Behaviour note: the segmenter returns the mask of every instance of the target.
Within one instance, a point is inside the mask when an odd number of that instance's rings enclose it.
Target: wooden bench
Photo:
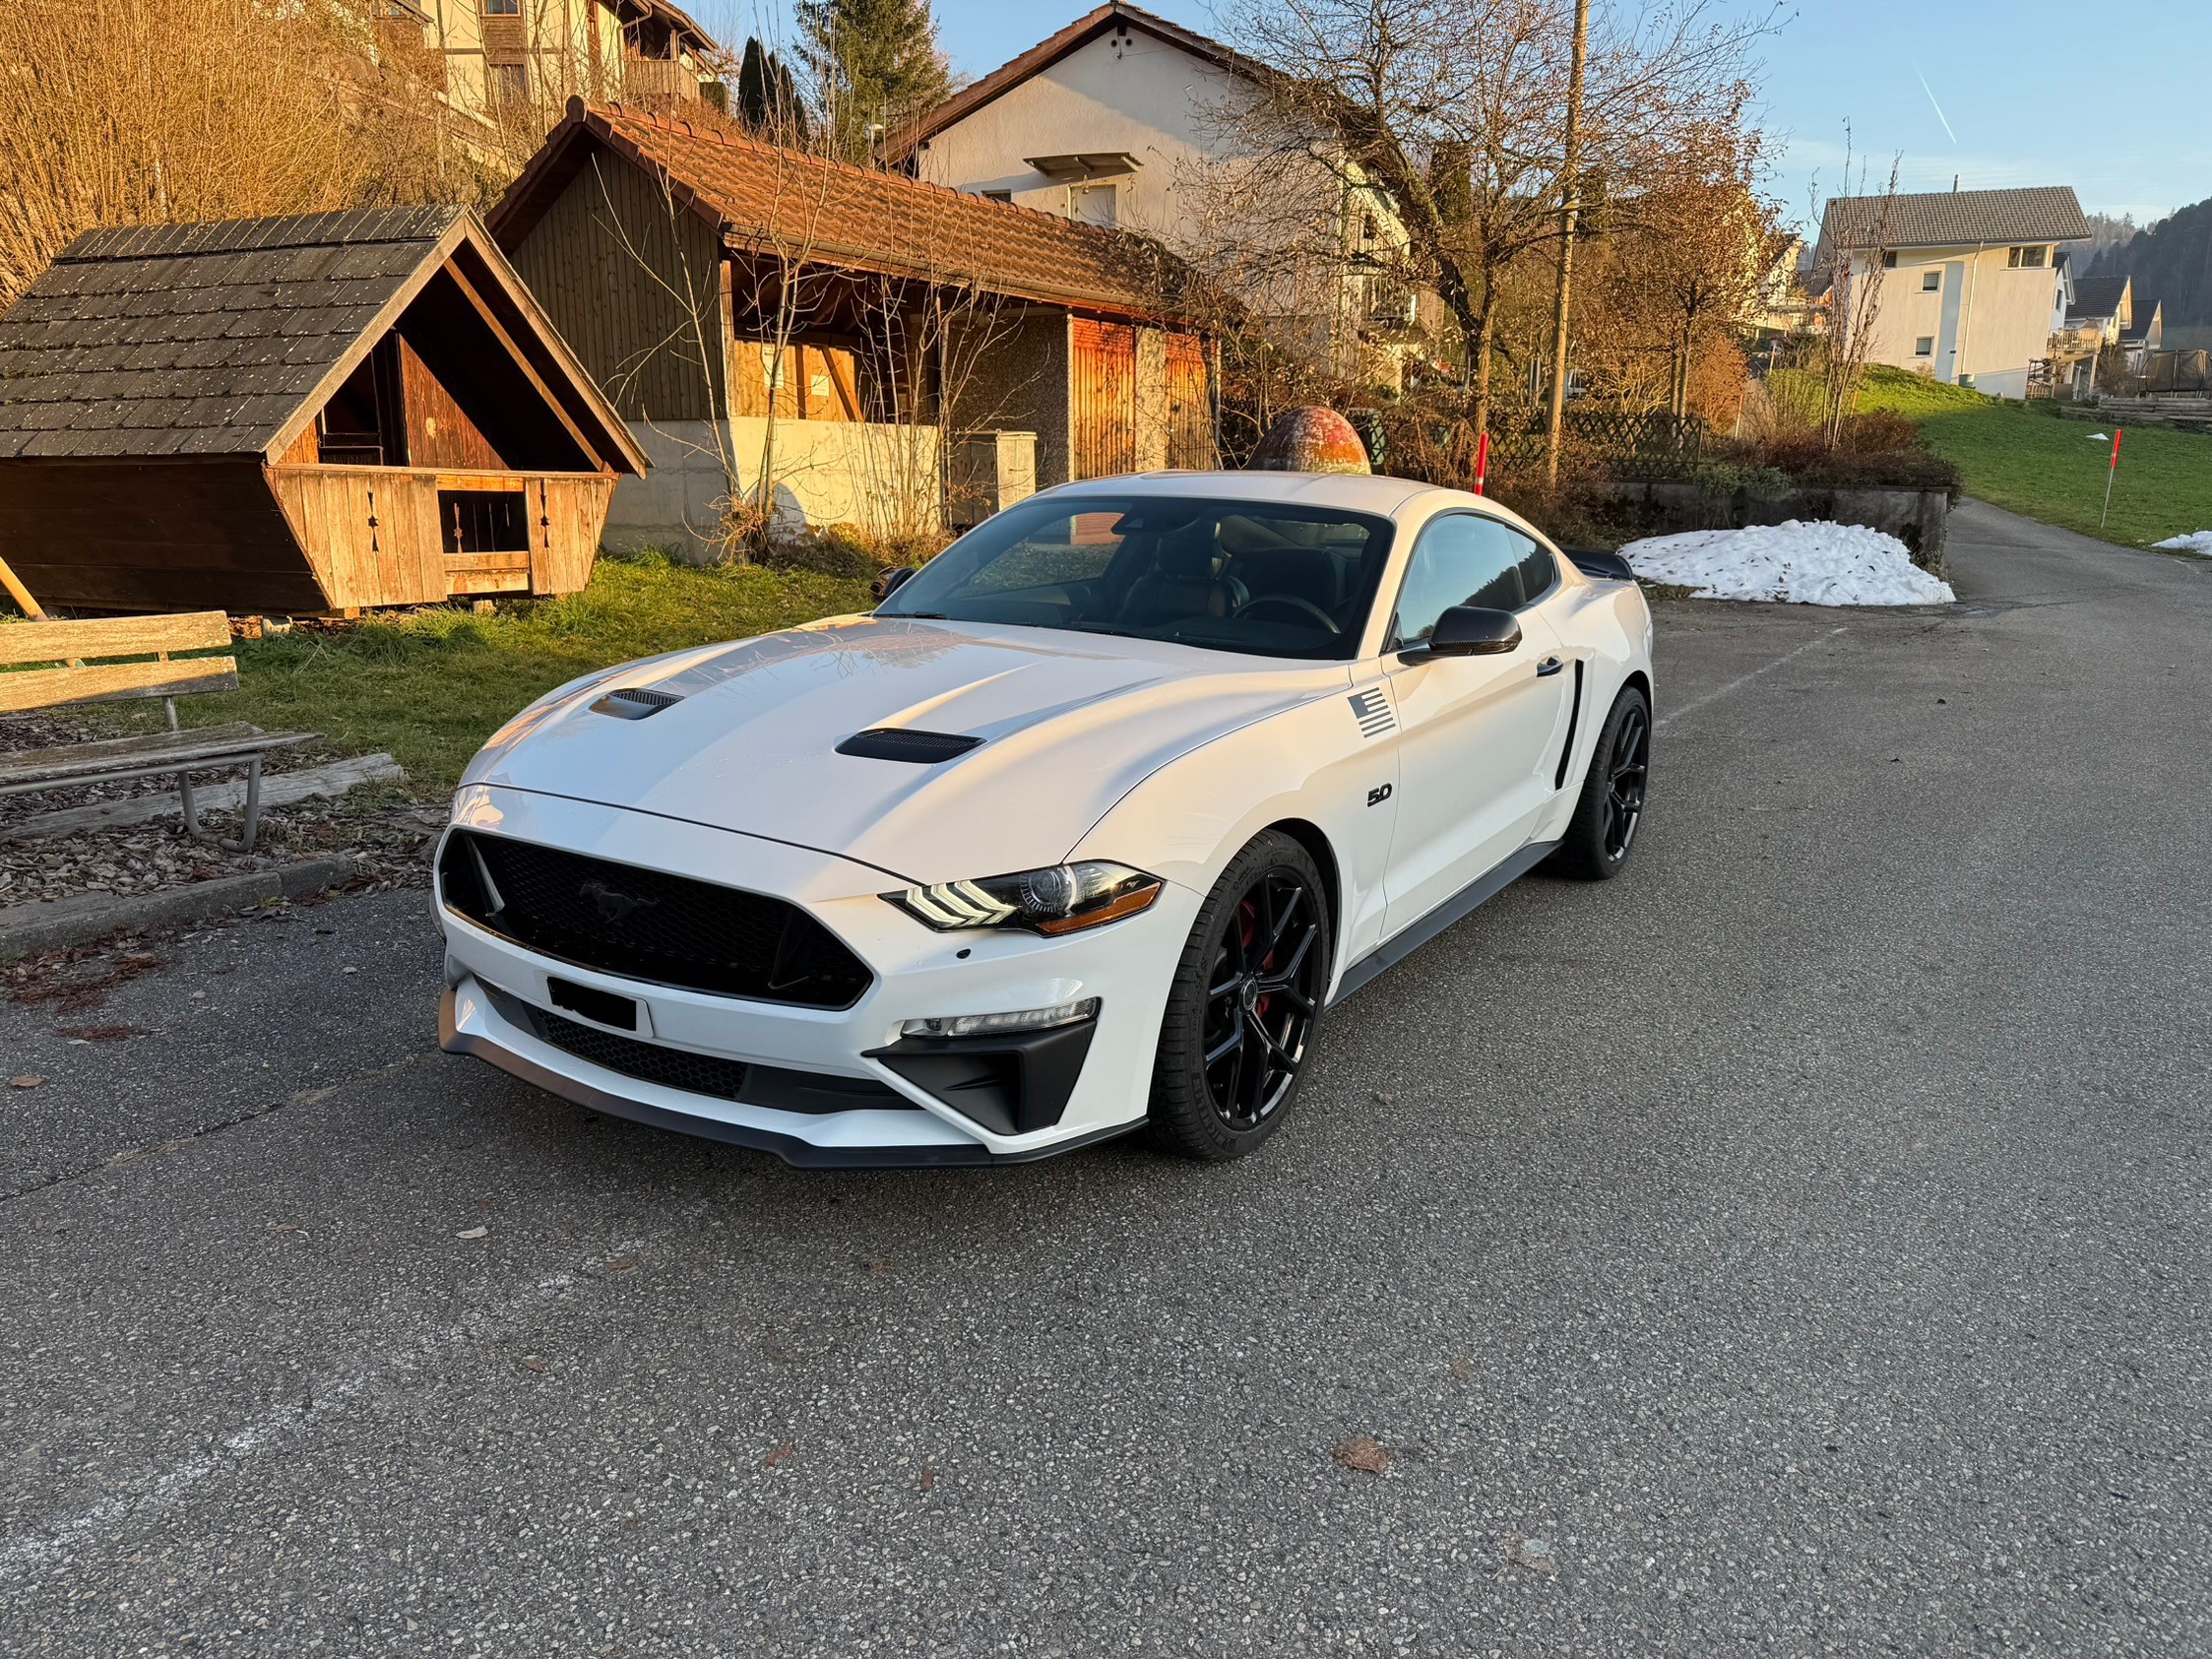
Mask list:
[[[0,798],[98,781],[175,776],[187,833],[234,852],[252,851],[258,834],[262,762],[267,751],[311,740],[316,733],[270,734],[244,723],[180,731],[174,701],[177,696],[236,690],[237,665],[230,656],[172,659],[172,653],[228,647],[231,629],[223,611],[144,617],[32,622],[0,626],[0,714],[157,696],[165,702],[169,731],[142,735],[0,753]],[[226,840],[201,826],[190,774],[242,767],[247,769],[243,833],[237,841]],[[146,661],[103,662],[120,657]]]

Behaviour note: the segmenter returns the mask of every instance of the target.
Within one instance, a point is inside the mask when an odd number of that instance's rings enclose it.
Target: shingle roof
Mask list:
[[[134,456],[260,453],[431,254],[466,209],[445,206],[350,212],[228,223],[96,229],[77,237],[0,319],[0,456]]]
[[[1820,239],[1823,249],[1900,248],[2064,242],[2088,238],[2092,232],[2071,186],[2043,187],[1836,198],[1826,204]]]
[[[2077,278],[2074,283],[2074,300],[2068,311],[2069,320],[2110,318],[2118,315],[2122,298],[2127,293],[2130,278],[2123,276]]]
[[[993,293],[1123,315],[1172,317],[1181,266],[1140,237],[919,182],[898,173],[846,165],[756,141],[727,127],[679,121],[620,104],[586,107],[573,102],[569,116],[494,209],[490,224],[510,246],[580,162],[576,146],[594,139],[666,176],[692,208],[715,222],[731,251],[954,286],[970,284]]]

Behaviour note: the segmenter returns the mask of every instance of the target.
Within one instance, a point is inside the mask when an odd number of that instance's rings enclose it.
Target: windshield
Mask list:
[[[1322,659],[1350,657],[1356,650],[1391,544],[1392,523],[1384,517],[1284,503],[1131,495],[1039,498],[1016,505],[969,533],[901,586],[877,612],[1131,636],[1273,657]]]

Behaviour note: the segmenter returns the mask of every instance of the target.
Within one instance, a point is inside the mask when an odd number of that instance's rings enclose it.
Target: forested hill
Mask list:
[[[2149,300],[2163,303],[2165,323],[2170,326],[2212,324],[2212,198],[2180,209],[2123,243],[2103,249],[2089,262],[2086,275],[2132,276],[2138,318],[2146,315]]]

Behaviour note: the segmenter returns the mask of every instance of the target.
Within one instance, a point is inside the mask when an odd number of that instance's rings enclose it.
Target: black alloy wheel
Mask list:
[[[1632,684],[1620,692],[1597,737],[1573,815],[1548,867],[1555,873],[1590,880],[1610,879],[1624,866],[1641,825],[1646,806],[1652,729],[1650,705],[1643,691]]]
[[[1295,840],[1272,830],[1256,838],[1232,860],[1201,912],[1180,960],[1166,1011],[1153,1093],[1152,1137],[1169,1150],[1209,1161],[1240,1157],[1274,1132],[1287,1113],[1311,1047],[1330,972],[1332,928],[1325,890],[1310,854]]]
[[[1320,959],[1312,949],[1321,932],[1318,898],[1297,872],[1280,864],[1264,870],[1239,898],[1221,933],[1208,976],[1204,1066],[1208,1095],[1216,1117],[1234,1133],[1257,1128],[1286,1099],[1301,1066],[1318,1006]]]
[[[1609,770],[1601,843],[1608,859],[1615,863],[1625,859],[1643,812],[1649,756],[1650,726],[1647,711],[1638,703],[1625,706],[1609,754]]]

